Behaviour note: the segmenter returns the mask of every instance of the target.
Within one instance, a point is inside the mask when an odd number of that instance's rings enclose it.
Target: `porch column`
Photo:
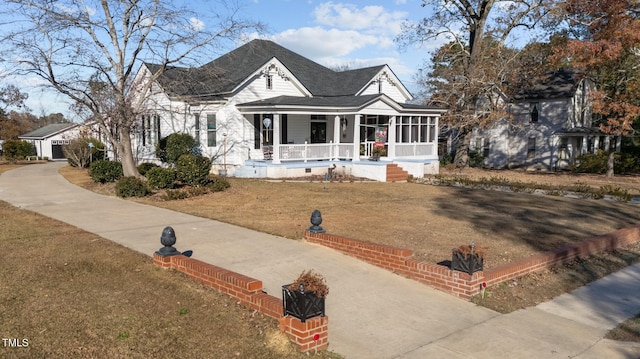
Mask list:
[[[587,137],[586,135],[582,137],[582,143],[581,150],[579,155],[582,155],[587,153],[588,151],[588,135]]]
[[[340,119],[341,117],[338,115],[337,114],[334,118],[334,124],[333,139],[333,143],[335,144],[340,143],[340,132],[341,134]]]
[[[615,147],[615,152],[620,152],[621,150],[621,135],[619,135],[615,137],[615,142],[616,140]]]
[[[280,114],[273,114],[273,145],[272,164],[280,164],[280,153],[279,149],[280,145]]]
[[[600,136],[596,135],[595,137],[594,135],[594,149],[593,153],[596,154],[598,152],[600,144],[599,145],[600,140]]]
[[[389,121],[388,138],[387,137],[388,147],[387,155],[390,160],[391,160],[395,159],[396,155],[396,116],[392,116]]]
[[[338,160],[339,158],[339,151],[340,135],[341,131],[340,122],[340,117],[341,116],[337,115],[334,118],[334,124],[333,139],[330,154],[331,152],[332,156],[331,160]]]
[[[359,114],[355,114],[354,119],[354,124],[353,145],[353,160],[355,161],[359,161],[360,159],[360,123],[361,115]]]

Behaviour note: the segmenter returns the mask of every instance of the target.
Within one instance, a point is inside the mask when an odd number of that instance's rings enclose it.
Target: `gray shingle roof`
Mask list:
[[[575,69],[566,68],[555,71],[550,71],[543,74],[533,81],[533,85],[521,89],[513,98],[517,100],[534,100],[549,99],[568,98],[574,95],[581,80],[585,77],[583,73]]]
[[[275,43],[267,40],[254,40],[198,68],[186,68],[172,67],[159,79],[160,83],[170,94],[186,96],[205,96],[226,94],[230,93],[252,74],[274,57],[280,61],[302,84],[314,96],[343,96],[354,95],[365,86],[377,73],[383,69],[384,65],[339,72],[329,69]],[[154,73],[160,66],[152,64],[145,64]]]
[[[40,128],[22,135],[18,137],[20,138],[39,139],[43,139],[56,134],[62,132],[67,129],[77,126],[77,124],[71,123],[59,123],[57,124],[51,124]]]

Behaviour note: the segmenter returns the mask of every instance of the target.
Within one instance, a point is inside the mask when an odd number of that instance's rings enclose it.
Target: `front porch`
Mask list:
[[[437,139],[438,135],[438,119],[445,110],[417,105],[398,103],[384,94],[372,94],[361,96],[324,97],[307,98],[284,96],[236,105],[246,123],[253,127],[252,136],[243,138],[254,145],[249,149],[248,161],[243,161],[235,175],[272,178],[299,177],[311,174],[326,174],[329,167],[343,168],[349,175],[387,181],[386,166],[392,164],[408,167],[407,173],[419,178],[438,171]]]

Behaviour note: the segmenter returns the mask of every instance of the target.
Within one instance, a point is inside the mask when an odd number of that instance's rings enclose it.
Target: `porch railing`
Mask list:
[[[284,144],[279,146],[279,157],[281,161],[298,161],[321,160],[344,159],[352,159],[353,145],[348,143],[332,143],[310,144],[306,143],[304,144]]]
[[[425,156],[436,156],[436,144],[432,143],[420,143],[416,142],[414,143],[400,143],[395,145],[395,153],[396,157],[402,157]]]
[[[277,146],[279,153],[278,153],[280,161],[300,161],[350,159],[353,159],[353,144],[349,143],[328,143],[312,144],[306,143],[304,144],[284,144]],[[436,152],[436,144],[430,143],[402,143],[400,144],[395,144],[395,157],[435,156]],[[364,158],[370,157],[374,146],[374,142],[363,142],[361,144],[364,150]]]

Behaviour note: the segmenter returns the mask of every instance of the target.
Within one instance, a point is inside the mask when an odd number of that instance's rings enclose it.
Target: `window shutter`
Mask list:
[[[288,134],[287,127],[287,121],[288,119],[286,114],[282,114],[281,117],[280,123],[281,133],[281,144],[287,144],[288,142],[288,137],[287,139]]]
[[[259,149],[261,148],[260,144],[261,130],[261,118],[260,114],[254,114],[254,149]]]

